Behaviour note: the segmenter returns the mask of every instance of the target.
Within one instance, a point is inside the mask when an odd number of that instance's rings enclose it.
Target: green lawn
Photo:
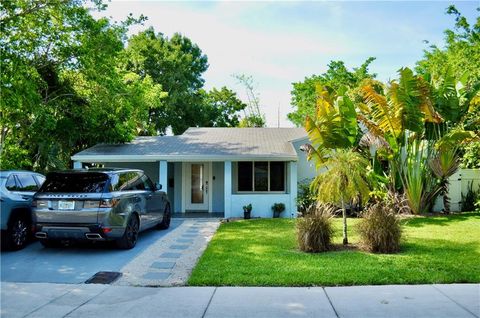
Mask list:
[[[466,213],[458,215],[435,217],[416,217],[405,221],[401,253],[390,255],[374,254],[356,250],[344,250],[315,254],[303,253],[297,250],[295,238],[295,220],[283,219],[268,219],[240,221],[222,224],[195,268],[189,280],[189,285],[233,286],[319,286],[382,284],[461,283],[471,282],[480,283],[480,215],[476,213]],[[359,242],[354,229],[358,219],[348,219],[350,243]],[[335,243],[341,243],[341,219],[335,219],[336,234]]]

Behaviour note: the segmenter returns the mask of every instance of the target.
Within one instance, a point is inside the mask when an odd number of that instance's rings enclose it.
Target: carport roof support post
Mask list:
[[[224,166],[224,217],[227,218],[231,217],[231,208],[232,186],[232,162],[230,161],[225,161]]]
[[[74,161],[73,164],[73,169],[82,169],[82,162],[78,161]]]
[[[168,190],[168,165],[167,161],[163,160],[161,161],[159,161],[159,179],[158,181],[161,186],[162,184],[162,192],[163,190],[166,194]]]

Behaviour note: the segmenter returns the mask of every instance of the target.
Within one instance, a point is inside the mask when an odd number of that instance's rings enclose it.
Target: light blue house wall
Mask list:
[[[271,208],[275,203],[283,203],[285,206],[285,210],[280,216],[286,218],[296,217],[297,213],[296,205],[297,189],[297,162],[291,161],[292,162],[287,162],[285,179],[286,185],[286,189],[285,193],[274,193],[270,192],[262,193],[236,193],[235,190],[236,175],[235,162],[232,166],[231,173],[229,177],[226,177],[227,184],[231,178],[231,195],[226,194],[227,199],[225,206],[225,217],[243,217],[243,206],[250,204],[252,204],[252,217],[271,218],[273,215]],[[227,176],[227,170],[224,174]]]
[[[153,181],[162,185],[162,191],[166,192],[171,203],[172,211],[176,213],[194,212],[223,213],[225,217],[243,217],[243,205],[253,204],[253,217],[272,217],[271,206],[276,203],[284,203],[286,208],[283,217],[296,217],[297,183],[312,178],[316,175],[314,164],[308,161],[306,154],[299,148],[308,141],[303,128],[190,128],[180,136],[152,136],[138,137],[131,142],[123,144],[99,144],[72,156],[75,168],[81,168],[83,162],[103,164],[107,167],[132,168],[144,170]],[[285,191],[243,192],[237,191],[237,166],[239,161],[264,162],[280,161],[285,162]],[[196,163],[203,163],[204,167],[201,188],[208,201],[196,202],[192,198],[192,190],[198,195],[199,177],[192,169]]]
[[[307,136],[306,138],[292,142],[293,145],[297,153],[298,158],[297,165],[297,178],[298,182],[302,182],[306,180],[314,178],[316,174],[315,167],[314,163],[307,160],[307,156],[306,152],[300,150],[301,146],[309,142]]]
[[[225,178],[226,175],[225,162],[212,162],[212,183],[211,188],[212,201],[211,212],[216,213],[224,213],[226,217],[243,217],[243,205],[253,204],[253,209],[252,216],[266,218],[272,217],[271,206],[275,203],[284,203],[286,208],[281,217],[295,217],[296,215],[297,175],[303,178],[311,178],[315,174],[309,171],[310,166],[303,153],[299,153],[299,162],[287,162],[286,169],[286,189],[285,193],[247,193],[241,194],[235,192],[237,179],[235,166],[237,162],[230,162],[231,169],[228,178]],[[164,180],[162,186],[164,191],[166,191],[172,206],[172,212],[179,213],[185,212],[182,206],[182,198],[184,177],[182,175],[182,162],[171,162],[167,163],[167,175],[159,179],[160,169],[160,162],[108,162],[103,164],[107,167],[142,169],[153,181],[158,183],[160,179]],[[230,192],[224,190],[227,185]]]

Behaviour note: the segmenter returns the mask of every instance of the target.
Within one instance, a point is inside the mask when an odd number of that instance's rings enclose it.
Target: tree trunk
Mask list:
[[[347,221],[345,205],[342,199],[342,207],[343,225],[343,245],[347,245],[348,244],[347,229]]]
[[[449,183],[447,178],[444,178],[442,186],[442,193],[441,193],[443,197],[444,212],[445,214],[449,214],[450,212],[450,199],[448,195]]]

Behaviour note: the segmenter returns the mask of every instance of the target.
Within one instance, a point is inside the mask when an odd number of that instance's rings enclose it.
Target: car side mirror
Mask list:
[[[155,183],[155,190],[158,191],[162,189],[162,185],[157,183]]]

